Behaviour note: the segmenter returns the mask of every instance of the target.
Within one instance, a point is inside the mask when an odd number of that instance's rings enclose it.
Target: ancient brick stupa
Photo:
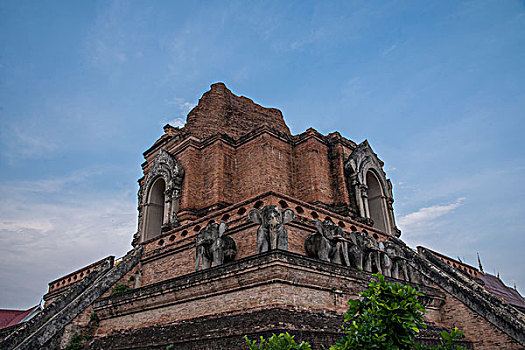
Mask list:
[[[188,116],[184,128],[165,126],[163,136],[144,152],[143,177],[139,180],[138,207],[138,229],[133,238],[133,249],[119,262],[110,257],[49,283],[44,312],[8,335],[1,344],[7,348],[25,349],[65,347],[75,332],[93,335],[92,339],[85,339],[86,346],[93,349],[163,349],[170,344],[176,349],[245,349],[244,334],[252,338],[287,331],[308,342],[316,349],[333,344],[340,337],[342,317],[350,298],[355,298],[368,284],[375,272],[383,273],[389,280],[419,286],[425,296],[422,300],[427,310],[425,319],[429,327],[418,339],[431,344],[440,330],[456,326],[465,332],[464,344],[477,349],[521,349],[525,344],[525,305],[518,293],[514,303],[508,303],[484,288],[481,270],[421,247],[416,252],[404,244],[395,223],[391,182],[387,178],[381,161],[366,141],[358,145],[336,133],[323,135],[311,128],[299,135],[292,135],[279,110],[261,107],[248,98],[235,96],[222,82],[211,86]]]

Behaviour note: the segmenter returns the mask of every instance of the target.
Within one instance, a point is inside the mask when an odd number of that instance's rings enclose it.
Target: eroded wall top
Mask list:
[[[225,134],[235,139],[240,137],[250,131],[263,126],[267,126],[281,133],[290,134],[290,130],[285,123],[281,111],[274,108],[265,108],[255,103],[249,98],[234,95],[222,82],[211,85],[211,90],[205,93],[201,98],[197,106],[188,114],[186,124],[183,130],[201,139],[220,133]]]

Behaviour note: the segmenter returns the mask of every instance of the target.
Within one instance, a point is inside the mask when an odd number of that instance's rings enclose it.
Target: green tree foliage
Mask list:
[[[256,340],[251,341],[246,335],[245,338],[250,350],[312,350],[309,344],[305,342],[302,342],[298,345],[292,336],[286,332],[278,335],[273,334],[267,341],[261,336],[258,345]]]
[[[423,320],[424,307],[418,302],[418,297],[423,295],[418,289],[408,285],[402,285],[398,283],[387,283],[382,275],[375,274],[376,281],[372,281],[367,289],[359,295],[362,300],[350,300],[348,309],[344,316],[345,321],[343,328],[345,335],[334,345],[329,349],[334,350],[359,349],[390,349],[394,350],[411,349],[414,345],[415,336],[419,332],[419,328],[425,327]]]

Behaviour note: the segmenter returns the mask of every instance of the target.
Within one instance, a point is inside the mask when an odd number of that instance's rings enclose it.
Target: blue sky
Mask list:
[[[127,250],[136,226],[136,181],[141,175],[142,153],[162,134],[163,124],[183,125],[186,114],[213,82],[222,81],[235,93],[248,96],[264,106],[280,108],[293,134],[312,127],[325,134],[335,130],[358,143],[367,138],[385,164],[385,171],[394,184],[395,213],[405,241],[413,247],[423,245],[477,266],[476,252],[480,253],[486,272],[499,273],[505,282],[525,291],[525,208],[525,138],[525,1],[442,1],[316,1],[152,1],[0,1],[0,248],[0,308],[22,308],[37,304],[49,281],[108,255],[122,256]]]

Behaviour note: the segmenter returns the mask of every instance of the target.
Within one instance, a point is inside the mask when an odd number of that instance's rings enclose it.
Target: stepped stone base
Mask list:
[[[175,349],[196,350],[212,349],[216,350],[239,349],[246,349],[245,335],[252,339],[256,339],[260,336],[268,337],[273,333],[288,332],[296,336],[295,340],[307,340],[317,350],[321,345],[330,346],[340,335],[342,316],[334,313],[322,312],[302,312],[284,309],[275,308],[236,315],[221,315],[197,318],[174,324],[146,327],[134,330],[116,331],[105,337],[94,340],[89,346],[92,349],[164,349],[169,345],[173,344]]]

